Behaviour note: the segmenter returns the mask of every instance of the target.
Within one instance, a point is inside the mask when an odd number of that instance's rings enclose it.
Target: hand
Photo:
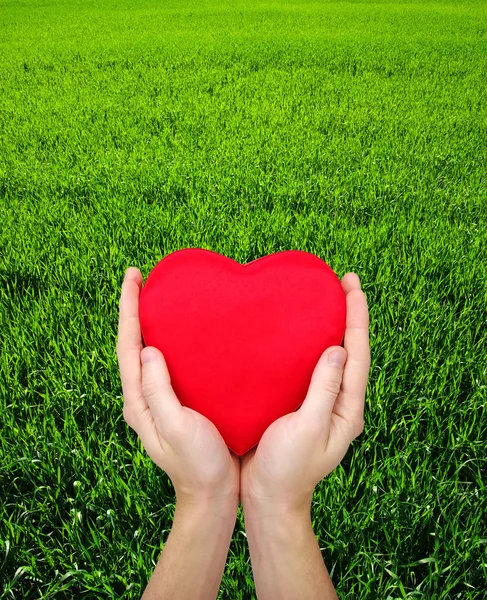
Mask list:
[[[124,397],[123,415],[126,422],[138,434],[145,449],[152,460],[168,474],[174,486],[177,498],[188,504],[196,505],[200,502],[211,500],[234,500],[238,508],[240,466],[239,457],[229,450],[215,425],[201,414],[187,407],[182,406],[174,392],[165,360],[161,352],[155,348],[143,348],[139,319],[139,298],[142,282],[142,276],[138,268],[132,267],[126,271],[120,301],[120,313],[117,352]],[[155,362],[143,362],[153,354]]]
[[[241,457],[240,496],[244,510],[258,508],[260,515],[270,517],[294,511],[309,511],[315,486],[339,464],[345,455],[351,441],[363,432],[364,420],[364,402],[370,362],[369,337],[368,333],[369,319],[366,297],[362,290],[358,276],[354,272],[343,276],[342,285],[346,295],[347,317],[344,347],[334,345],[324,352],[314,370],[306,398],[298,411],[279,418],[268,427],[257,446]],[[345,369],[328,363],[329,355],[336,353],[346,365]]]

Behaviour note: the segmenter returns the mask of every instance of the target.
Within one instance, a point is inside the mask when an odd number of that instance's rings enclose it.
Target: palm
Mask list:
[[[316,445],[317,441],[316,436],[308,435],[303,436],[302,432],[299,428],[300,422],[298,413],[294,412],[283,416],[270,425],[262,437],[258,446],[240,458],[240,494],[241,500],[250,497],[270,501],[289,497],[296,494],[294,482],[299,478],[299,474]],[[303,497],[307,497],[313,490],[313,489],[303,490]],[[272,489],[272,495],[267,491]]]
[[[239,457],[229,450],[217,428],[208,418],[188,407],[182,407],[185,414],[184,425],[185,433],[184,444],[175,451],[191,454],[191,459],[197,467],[194,477],[202,477],[205,481],[212,480],[216,482],[227,482],[229,488],[238,490],[239,482],[240,464]]]
[[[360,287],[360,280],[356,274],[350,272],[342,279],[342,286],[346,295],[347,319],[344,341],[346,367],[337,379],[337,370],[329,371],[324,361],[319,361],[313,374],[306,399],[298,411],[284,416],[277,420],[266,430],[257,447],[241,457],[240,496],[242,503],[256,499],[269,506],[269,514],[274,514],[271,507],[279,505],[285,509],[306,504],[305,499],[312,499],[314,489],[318,482],[329,474],[343,459],[351,441],[363,431],[364,400],[370,363],[370,354],[368,330],[369,320],[366,298]]]

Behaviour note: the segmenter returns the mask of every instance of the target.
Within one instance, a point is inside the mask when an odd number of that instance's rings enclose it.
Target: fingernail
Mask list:
[[[142,363],[144,364],[152,362],[155,362],[157,358],[155,354],[152,350],[145,349],[142,353]]]
[[[329,355],[328,359],[328,363],[333,365],[339,368],[343,368],[343,367],[345,363],[345,356],[343,352],[338,351],[334,351]]]

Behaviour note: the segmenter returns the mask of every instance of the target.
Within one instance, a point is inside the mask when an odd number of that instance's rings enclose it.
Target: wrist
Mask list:
[[[250,544],[261,549],[268,546],[270,548],[285,547],[294,543],[296,539],[308,535],[312,531],[311,512],[311,503],[307,505],[295,506],[285,503],[275,504],[258,502],[246,502],[243,506],[245,529]]]
[[[163,552],[143,599],[150,598],[209,599],[217,597],[235,524],[237,506],[224,497],[200,497],[182,498],[179,493],[177,500],[173,523],[170,533],[165,543]]]
[[[311,506],[313,493],[309,497],[305,495],[300,499],[294,499],[258,498],[252,495],[241,498],[244,514],[248,521],[263,520],[269,520],[271,521],[281,519],[295,521],[305,521],[310,520]]]
[[[317,538],[313,530],[310,511],[290,510],[269,518],[270,511],[264,519],[260,511],[245,513],[245,526],[258,597],[267,600],[278,598],[305,598],[338,600],[323,559]]]
[[[308,528],[312,526],[310,510],[289,508],[285,510],[276,507],[274,511],[270,510],[265,511],[247,508],[243,507],[245,526],[248,531],[261,535],[276,537],[286,537],[286,533],[296,529]]]
[[[235,524],[239,503],[238,493],[229,495],[207,494],[202,494],[197,496],[191,495],[176,494],[176,502],[175,519],[177,515],[187,519],[192,517],[205,519],[212,518],[219,521],[231,521]]]
[[[252,558],[252,563],[257,565],[263,560],[276,561],[282,561],[284,556],[295,553],[297,549],[305,546],[315,539],[310,515],[303,511],[298,512],[292,511],[276,515],[263,517],[262,513],[253,511],[247,513],[244,508],[244,519],[246,534]]]

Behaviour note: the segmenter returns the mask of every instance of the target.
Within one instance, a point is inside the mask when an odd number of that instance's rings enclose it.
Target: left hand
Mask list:
[[[141,272],[135,267],[130,267],[125,274],[120,301],[120,313],[117,352],[124,397],[123,415],[126,422],[138,434],[145,449],[152,460],[169,475],[175,489],[177,498],[188,504],[197,504],[202,501],[226,500],[236,502],[238,508],[240,473],[240,458],[229,449],[215,425],[200,413],[181,405],[171,385],[170,377],[163,354],[155,347],[143,348],[139,319],[139,298],[142,282]],[[156,356],[153,362],[142,363],[152,352]]]
[[[351,442],[362,433],[364,425],[364,407],[367,384],[371,361],[369,342],[369,318],[366,295],[362,292],[359,276],[354,273],[347,273],[342,280],[342,287],[346,296],[346,327],[343,346],[328,347],[322,354],[313,372],[307,395],[299,410],[285,415],[271,424],[264,433],[258,446],[241,457],[241,478],[240,495],[245,514],[255,513],[262,517],[273,517],[290,512],[309,512],[315,487],[325,477],[336,468],[345,456]],[[340,361],[328,362],[329,355],[339,353]]]

